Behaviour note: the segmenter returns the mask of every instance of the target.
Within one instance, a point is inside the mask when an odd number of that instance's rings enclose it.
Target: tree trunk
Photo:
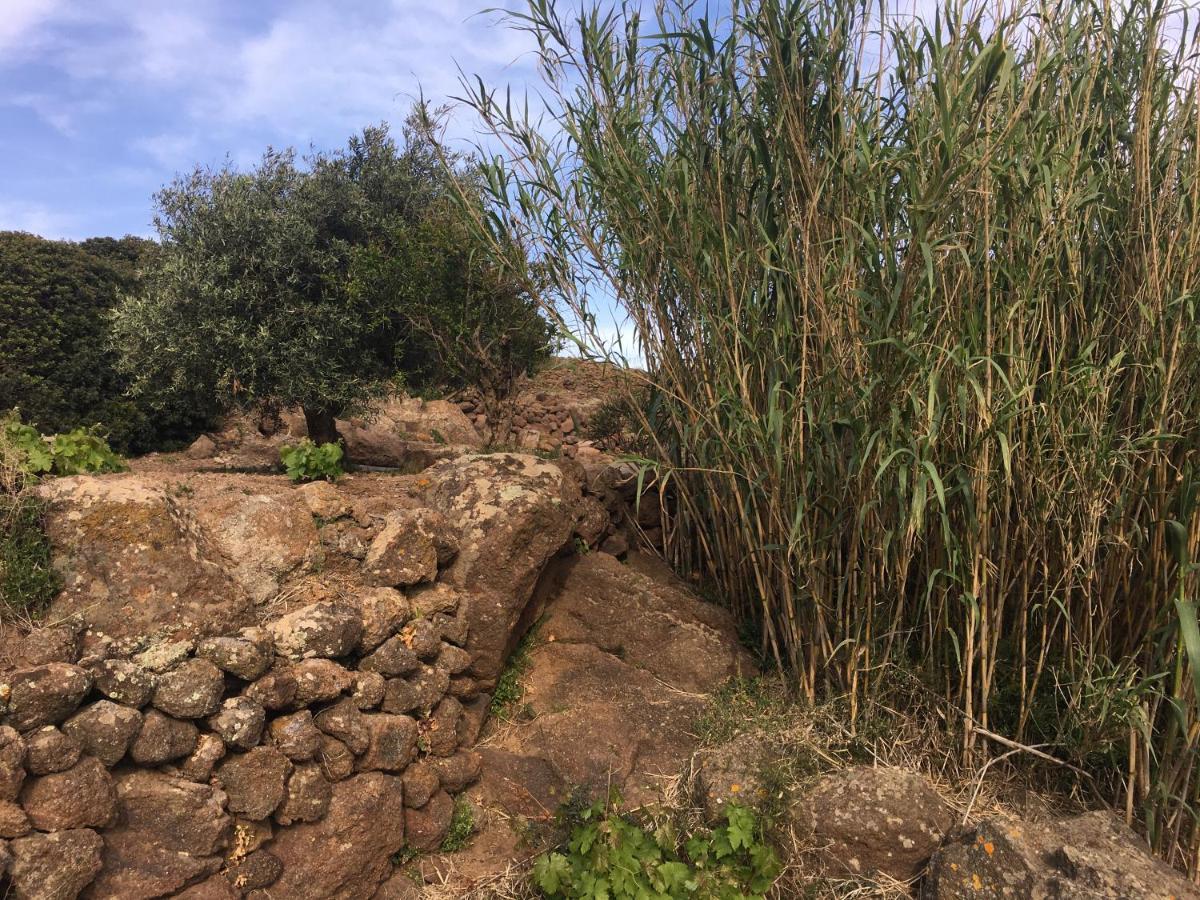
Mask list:
[[[304,415],[309,438],[316,444],[332,443],[340,440],[340,434],[338,433],[333,410],[327,406],[315,407],[303,406],[302,410]]]

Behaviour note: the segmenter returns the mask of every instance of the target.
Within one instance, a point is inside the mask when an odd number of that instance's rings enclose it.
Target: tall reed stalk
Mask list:
[[[1159,853],[1196,874],[1200,853],[1197,688],[1200,642],[1195,620],[1200,421],[1200,145],[1194,23],[1168,2],[951,4],[923,24],[856,0],[757,0],[710,21],[682,0],[663,0],[654,16],[601,4],[566,19],[550,0],[534,0],[511,21],[537,39],[547,114],[470,83],[468,99],[506,150],[485,166],[495,214],[480,223],[500,252],[539,259],[555,300],[587,324],[612,301],[633,321],[655,400],[641,413],[661,487],[672,503],[669,548],[677,566],[709,575],[741,616],[761,627],[763,650],[790,671],[803,694],[871,694],[900,666],[943,697],[968,758],[988,752],[992,734],[1049,747],[1091,773],[1089,787],[1142,826]]]

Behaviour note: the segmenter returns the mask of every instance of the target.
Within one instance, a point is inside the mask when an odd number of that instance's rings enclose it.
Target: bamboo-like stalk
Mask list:
[[[500,258],[535,259],[546,304],[594,326],[597,305],[615,303],[637,329],[650,404],[640,406],[645,459],[670,507],[670,560],[709,579],[739,616],[759,626],[764,653],[788,669],[801,695],[848,691],[853,708],[899,666],[942,695],[965,754],[989,752],[974,728],[1053,748],[1091,776],[1085,785],[1140,824],[1166,859],[1197,872],[1197,696],[1178,604],[1197,600],[1197,572],[1177,548],[1200,538],[1196,465],[1200,441],[1200,129],[1195,35],[1181,8],[1140,0],[1123,4],[1015,0],[1006,7],[953,1],[930,24],[898,20],[865,0],[758,0],[710,22],[681,0],[663,0],[647,22],[636,6],[597,5],[566,21],[551,0],[533,0],[511,20],[537,39],[551,129],[479,84],[464,89],[502,153],[482,165],[496,214],[476,222]]]

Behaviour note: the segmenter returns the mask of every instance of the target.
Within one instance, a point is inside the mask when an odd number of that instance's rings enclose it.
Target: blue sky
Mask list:
[[[497,24],[495,15],[479,15],[481,7],[505,5],[493,0],[27,0],[0,0],[0,230],[24,230],[54,238],[80,239],[95,235],[152,234],[152,192],[195,163],[218,164],[228,155],[240,166],[254,161],[266,146],[335,147],[365,124],[386,120],[398,124],[420,90],[436,100],[457,93],[458,65],[492,83],[522,86],[535,82],[533,50],[525,36]],[[451,133],[469,137],[472,125],[460,116]]]

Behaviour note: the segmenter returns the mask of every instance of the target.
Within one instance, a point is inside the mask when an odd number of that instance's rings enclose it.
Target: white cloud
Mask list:
[[[14,230],[28,232],[55,239],[71,239],[76,236],[79,223],[76,217],[46,205],[21,201],[7,201],[0,197],[0,231]]]
[[[3,12],[0,16],[0,54],[8,55],[19,50],[21,45],[29,42],[31,35],[39,25],[51,18],[62,7],[62,0],[4,0]]]

